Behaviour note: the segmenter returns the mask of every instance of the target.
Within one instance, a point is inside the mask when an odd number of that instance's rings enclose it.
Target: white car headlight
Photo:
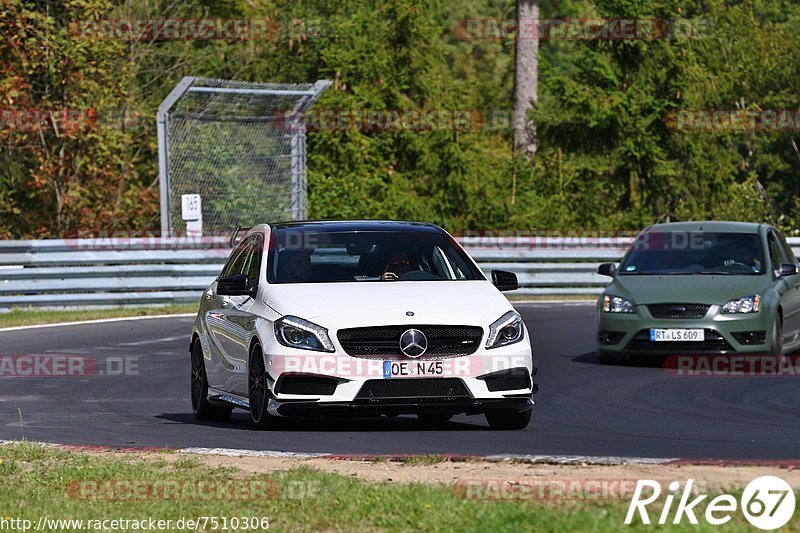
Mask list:
[[[634,304],[630,300],[617,296],[605,295],[603,301],[603,311],[607,313],[626,313],[630,314],[636,312]]]
[[[486,348],[489,349],[512,344],[522,340],[524,333],[522,318],[516,311],[509,311],[489,326],[489,332],[486,343]]]
[[[725,314],[750,313],[754,313],[759,311],[760,303],[760,295],[751,295],[733,299],[724,304],[721,311]]]
[[[287,315],[275,321],[274,325],[276,337],[279,343],[285,346],[294,348],[318,351],[334,352],[335,349],[328,334],[327,329],[308,321],[295,316]]]

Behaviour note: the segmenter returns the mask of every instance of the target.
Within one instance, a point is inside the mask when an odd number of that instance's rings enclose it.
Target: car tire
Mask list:
[[[421,423],[426,426],[435,426],[443,424],[447,422],[452,419],[453,415],[446,413],[437,413],[433,412],[427,413],[418,413],[417,416]]]
[[[494,430],[521,430],[528,426],[531,419],[532,408],[525,411],[503,410],[492,410],[485,413],[486,419],[490,427]]]
[[[782,355],[783,351],[782,322],[781,316],[776,316],[773,325],[770,341],[770,351],[769,355]]]
[[[267,428],[272,418],[268,411],[269,393],[266,370],[262,350],[259,344],[254,344],[251,350],[248,365],[248,384],[250,412],[250,417],[253,424],[259,428]]]
[[[208,383],[202,347],[200,341],[196,340],[192,347],[191,358],[191,394],[192,406],[194,417],[198,420],[209,420],[228,421],[231,416],[232,408],[221,406],[211,404],[208,400]]]
[[[600,363],[606,365],[617,364],[621,364],[621,357],[619,354],[602,350],[598,352],[598,359]]]

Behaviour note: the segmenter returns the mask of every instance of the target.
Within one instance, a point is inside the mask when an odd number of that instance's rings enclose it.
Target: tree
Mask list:
[[[517,26],[515,50],[515,97],[513,118],[515,153],[530,157],[536,152],[536,138],[535,123],[527,117],[529,112],[538,98],[538,54],[539,0],[517,0]]]
[[[313,217],[407,218],[434,221],[455,232],[476,229],[632,229],[663,219],[741,218],[751,220],[772,219],[786,228],[800,228],[800,138],[797,119],[789,129],[741,131],[674,128],[667,118],[682,110],[795,110],[800,108],[800,59],[789,51],[800,47],[800,3],[781,0],[387,0],[378,6],[371,0],[170,0],[2,0],[0,11],[0,191],[0,237],[54,237],[89,231],[158,230],[158,186],[154,124],[157,105],[184,75],[269,82],[306,82],[324,78],[335,80],[314,109],[350,112],[472,112],[468,129],[389,127],[377,131],[361,127],[308,132],[309,213]],[[268,19],[281,27],[275,38],[240,40],[94,38],[71,33],[69,24],[82,20],[198,19]],[[578,36],[537,41],[539,15],[544,19],[658,20],[665,24],[666,34],[642,39],[585,39]],[[519,21],[518,35],[465,33],[466,23],[514,18]],[[58,119],[68,110],[78,111],[80,120],[66,121]],[[24,120],[26,111],[40,113],[33,128]],[[138,121],[108,120],[127,112]]]
[[[8,0],[0,12],[0,66],[3,74],[0,78],[0,189],[7,193],[0,195],[0,235],[10,237],[70,236],[83,232],[115,232],[146,224],[157,211],[154,207],[157,190],[147,186],[148,174],[134,170],[139,161],[133,135],[135,112],[126,96],[125,83],[130,76],[122,42],[74,34],[69,24],[81,20],[90,20],[98,13],[109,9],[111,4],[104,0],[78,0],[39,3]]]

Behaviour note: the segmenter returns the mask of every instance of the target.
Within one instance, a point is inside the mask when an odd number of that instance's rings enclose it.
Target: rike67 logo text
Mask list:
[[[735,513],[740,510],[751,525],[762,530],[773,530],[783,526],[792,518],[795,507],[795,496],[791,486],[782,479],[774,476],[762,476],[751,481],[744,490],[739,501],[730,494],[719,495],[708,501],[702,514],[698,507],[710,497],[706,494],[697,495],[693,488],[694,480],[690,479],[681,487],[680,481],[674,481],[669,484],[660,507],[660,513],[652,509],[656,523],[662,525],[669,523],[680,524],[685,520],[694,525],[698,524],[698,516],[704,518],[707,523],[713,525],[721,525],[730,521]],[[648,510],[649,505],[659,501],[662,495],[662,487],[659,482],[652,480],[638,480],[625,520],[625,524],[632,524],[637,514],[642,523],[651,525],[651,517]]]

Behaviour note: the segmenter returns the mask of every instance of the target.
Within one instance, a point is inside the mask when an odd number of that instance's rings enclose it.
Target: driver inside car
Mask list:
[[[725,266],[743,265],[748,267],[754,271],[760,271],[760,263],[751,250],[740,247],[735,249],[731,259],[724,261]]]
[[[281,261],[279,262],[281,273],[281,278],[286,281],[295,283],[310,282],[312,277],[311,262],[311,251],[302,250],[298,251],[292,251],[284,250],[281,255]]]
[[[401,250],[391,253],[381,276],[381,280],[394,281],[399,279],[399,277],[411,271],[411,263],[408,254],[404,251]]]

